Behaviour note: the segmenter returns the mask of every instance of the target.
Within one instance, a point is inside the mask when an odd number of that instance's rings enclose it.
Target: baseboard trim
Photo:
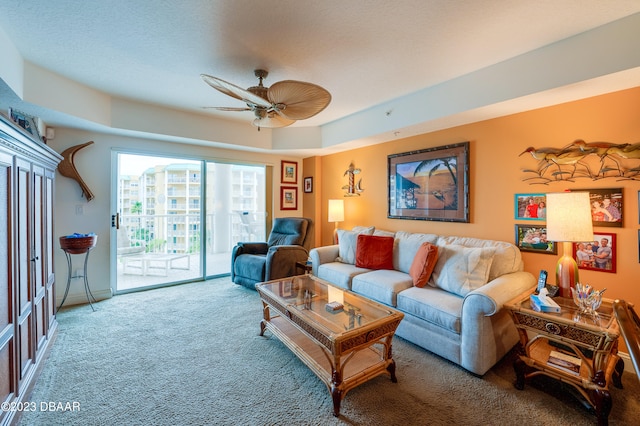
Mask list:
[[[624,371],[637,376],[639,372],[636,372],[630,357],[628,353],[622,352],[618,352],[618,356],[623,360],[624,364]]]
[[[87,295],[83,291],[75,294],[69,294],[66,299],[63,307],[74,306],[72,305],[88,304]],[[113,296],[111,291],[111,289],[98,291],[92,290],[90,291],[97,301],[111,298]],[[61,296],[56,302],[56,305],[58,308],[62,300]],[[61,294],[57,291],[58,295]]]

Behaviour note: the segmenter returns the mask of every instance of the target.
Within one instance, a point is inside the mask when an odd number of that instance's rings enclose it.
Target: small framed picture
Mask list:
[[[612,233],[606,233],[594,232],[593,240],[581,242],[573,243],[573,256],[577,263],[579,268],[614,273],[616,272],[616,253],[617,249],[616,240],[616,234]]]
[[[313,191],[313,178],[311,177],[305,177],[304,180],[304,192],[307,193],[312,193]]]
[[[515,218],[517,220],[523,220],[542,221],[546,220],[546,194],[542,193],[537,193],[533,194],[515,194],[514,200]]]
[[[285,187],[281,187],[280,200],[280,210],[297,210],[297,187]]]
[[[557,254],[557,246],[555,242],[547,240],[547,234],[546,227],[542,226],[537,226],[523,225],[515,224],[515,238],[516,244],[521,251],[526,252],[532,252],[546,254]]]
[[[298,172],[297,168],[298,162],[284,161],[284,159],[281,163],[281,183],[297,184],[297,178]]]
[[[593,226],[614,227],[623,227],[623,206],[624,204],[622,188],[613,188],[611,189],[594,189],[576,190],[576,192],[588,192],[590,200]]]

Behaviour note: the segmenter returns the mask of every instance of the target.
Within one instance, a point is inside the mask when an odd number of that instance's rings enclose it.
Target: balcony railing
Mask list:
[[[264,219],[265,213],[229,212],[223,219],[223,223],[215,223],[219,220],[217,215],[211,214],[205,216],[207,233],[206,237],[201,237],[201,214],[142,215],[134,214],[123,214],[121,218],[120,227],[125,229],[130,246],[145,246],[145,253],[156,253],[160,254],[175,253],[199,253],[201,249],[201,239],[204,238],[208,253],[230,251],[240,241],[266,241]],[[118,242],[120,248],[123,242]]]

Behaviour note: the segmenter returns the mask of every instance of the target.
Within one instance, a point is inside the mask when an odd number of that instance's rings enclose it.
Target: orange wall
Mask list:
[[[318,183],[320,179],[321,161],[321,157],[310,157],[303,160],[302,165],[304,173],[301,186],[303,206],[302,216],[313,220],[312,229],[312,238],[310,241],[310,247],[319,246],[322,239],[322,226],[316,226],[316,222],[322,216],[321,205],[321,194]],[[304,193],[304,179],[308,177],[312,177],[312,192],[308,193]]]
[[[589,178],[578,179],[574,182],[557,182],[547,185],[531,185],[523,180],[522,168],[534,168],[538,163],[528,155],[518,156],[528,147],[561,147],[577,139],[582,139],[588,142],[603,141],[618,143],[640,143],[640,87],[605,95],[397,140],[373,146],[321,157],[319,164],[313,159],[304,159],[304,176],[314,175],[314,206],[304,214],[316,213],[314,220],[318,235],[316,246],[331,244],[333,224],[327,222],[327,199],[343,198],[344,192],[341,188],[347,183],[347,177],[343,175],[351,161],[361,170],[363,193],[358,197],[345,197],[345,222],[339,224],[341,228],[350,228],[357,225],[374,225],[380,229],[468,236],[514,242],[514,224],[519,223],[531,225],[539,222],[516,222],[514,215],[514,194],[561,191],[567,189],[610,188],[624,187],[624,228],[593,228],[597,232],[614,232],[617,236],[617,273],[609,273],[580,270],[580,280],[598,288],[608,287],[607,297],[624,299],[640,305],[640,285],[636,284],[640,273],[638,246],[638,193],[640,181],[621,181],[611,178],[594,181]],[[455,143],[470,141],[470,223],[454,223],[387,219],[387,155]],[[536,275],[541,268],[549,271],[549,282],[554,284],[557,256],[534,253],[523,253],[526,270]]]

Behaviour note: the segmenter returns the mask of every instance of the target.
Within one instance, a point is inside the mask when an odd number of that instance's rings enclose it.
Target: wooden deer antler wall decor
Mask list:
[[[94,197],[94,195],[83,180],[75,167],[73,160],[76,152],[85,147],[94,143],[93,141],[88,141],[90,142],[74,146],[68,148],[62,152],[63,160],[59,163],[58,170],[64,176],[76,180],[79,184],[82,190],[83,195],[86,197],[87,201],[91,201]]]

